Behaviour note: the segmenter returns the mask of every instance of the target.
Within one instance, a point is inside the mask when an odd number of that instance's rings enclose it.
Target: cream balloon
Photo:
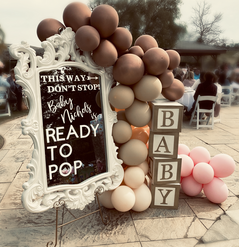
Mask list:
[[[128,168],[127,168],[124,174],[124,181],[126,185],[133,189],[135,189],[137,188],[144,183],[145,177],[144,171],[141,168],[137,167],[130,167]]]
[[[147,161],[146,160],[144,161],[139,165],[135,167],[137,167],[141,168],[143,171],[145,175],[147,175],[149,170],[149,165]]]
[[[130,124],[125,121],[121,120],[118,121],[118,122],[113,125],[112,134],[114,141],[118,143],[124,143],[130,140],[130,139],[132,135],[132,130]]]
[[[111,191],[106,191],[99,195],[98,197],[101,204],[105,207],[111,209],[115,208],[114,207],[111,201],[111,197],[113,192],[113,190],[109,190]]]

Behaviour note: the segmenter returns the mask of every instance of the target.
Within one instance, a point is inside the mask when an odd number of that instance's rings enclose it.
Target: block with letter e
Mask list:
[[[174,102],[166,100],[161,99],[159,100],[155,100],[149,103],[152,111],[152,121],[150,125],[150,128],[152,132],[159,132],[157,133],[166,132],[181,132],[183,113],[183,105],[177,102]]]

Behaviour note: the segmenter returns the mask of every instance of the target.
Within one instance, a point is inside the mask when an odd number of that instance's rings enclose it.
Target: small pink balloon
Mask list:
[[[190,176],[183,178],[181,183],[181,187],[184,193],[189,196],[195,196],[199,194],[201,192],[202,188],[202,184],[198,183],[198,181],[197,183],[191,174]]]
[[[210,164],[214,171],[215,176],[218,177],[223,178],[228,176],[232,174],[235,170],[235,163],[234,159],[230,156],[226,154],[220,154],[216,155],[211,159],[209,164]]]
[[[181,171],[181,175],[182,177],[186,177],[190,175],[191,174],[194,167],[194,163],[192,159],[187,155],[186,154],[182,154],[178,156],[182,158]]]
[[[121,211],[119,212],[124,212],[128,211],[134,206],[135,202],[135,195],[133,190],[127,186],[123,185],[118,187],[113,191],[111,198],[111,201],[116,210]]]
[[[214,177],[214,171],[212,167],[207,163],[203,162],[196,164],[193,170],[193,174],[192,174],[194,179],[199,183],[203,184],[207,184],[212,181],[212,180]]]
[[[214,203],[221,203],[225,201],[227,199],[228,195],[228,189],[226,184],[220,179],[216,177],[214,177],[212,181],[209,183],[203,186],[203,190],[205,194],[208,199],[209,200]]]
[[[179,156],[181,154],[189,155],[190,151],[189,147],[187,145],[183,144],[179,144],[178,147],[178,152]]]
[[[106,191],[99,195],[99,200],[102,205],[107,208],[111,209],[115,208],[114,207],[111,201],[111,196],[113,192],[113,190],[109,190],[111,191]]]
[[[194,162],[195,166],[198,163],[202,162],[209,163],[210,159],[210,155],[209,151],[206,148],[199,146],[194,148],[190,151],[189,157],[190,156]]]

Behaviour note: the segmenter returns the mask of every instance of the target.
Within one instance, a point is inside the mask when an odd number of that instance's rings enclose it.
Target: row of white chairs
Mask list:
[[[233,103],[239,104],[239,88],[234,88],[231,86],[222,86],[222,89],[224,93],[221,99],[221,105],[224,106],[231,106],[232,102]]]

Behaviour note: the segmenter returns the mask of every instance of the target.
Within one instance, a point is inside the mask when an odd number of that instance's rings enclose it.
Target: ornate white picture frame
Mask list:
[[[28,98],[30,107],[28,117],[21,122],[23,134],[31,136],[34,146],[31,162],[26,166],[30,169],[28,181],[23,186],[22,203],[27,210],[34,213],[41,212],[53,207],[54,203],[63,199],[67,208],[74,209],[82,209],[94,200],[95,193],[113,189],[119,186],[122,181],[124,173],[121,165],[122,161],[117,158],[117,148],[113,140],[112,133],[113,124],[117,122],[116,112],[112,110],[108,100],[108,95],[113,84],[112,67],[104,68],[96,65],[88,52],[79,51],[75,43],[75,34],[71,28],[66,28],[61,34],[52,36],[41,43],[44,50],[43,57],[37,56],[34,50],[27,44],[23,42],[19,45],[11,45],[9,50],[12,57],[18,60],[15,69],[16,82],[23,87],[24,93]],[[101,169],[94,163],[98,157],[92,157],[92,163],[86,158],[80,150],[87,142],[88,137],[91,143],[88,149],[96,148],[98,153],[104,151],[104,156],[101,161]],[[100,113],[93,110],[97,108],[96,104],[91,104],[86,100],[95,101],[93,97],[98,89],[101,100]],[[100,81],[100,86],[89,82],[92,78]],[[94,139],[97,135],[101,135],[101,144]],[[86,175],[79,175],[80,171],[87,168]],[[72,82],[66,79],[66,73],[73,78]],[[73,162],[70,157],[74,155],[78,159]],[[79,122],[83,120],[90,122],[87,128],[87,123]],[[94,93],[87,96],[87,91]],[[53,120],[49,125],[48,118]],[[97,125],[91,125],[92,120]],[[99,123],[104,128],[99,129]],[[86,86],[82,87],[83,81]],[[84,119],[88,115],[88,120]],[[81,143],[84,138],[85,143]],[[70,122],[67,126],[66,121]],[[73,141],[69,142],[73,137]]]

